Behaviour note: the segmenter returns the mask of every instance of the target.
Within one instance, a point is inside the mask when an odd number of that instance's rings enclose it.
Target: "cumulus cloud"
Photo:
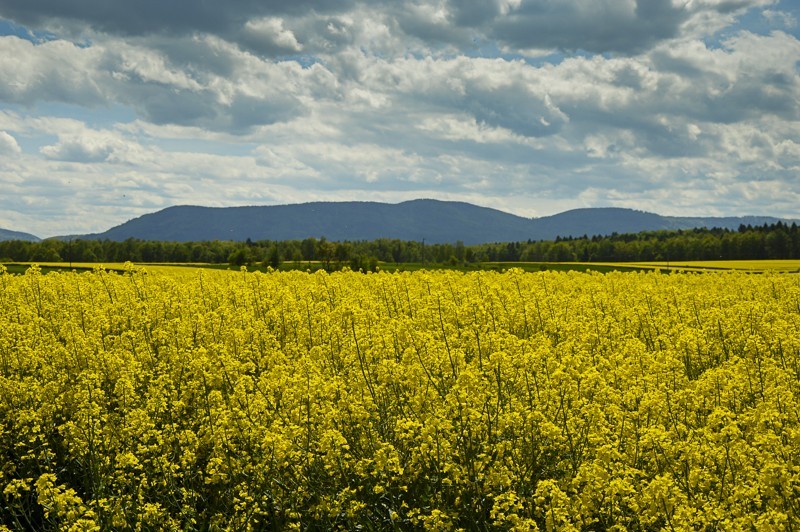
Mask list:
[[[579,49],[595,52],[638,52],[659,41],[676,35],[689,14],[685,8],[668,2],[645,0],[633,2],[621,2],[613,0],[601,0],[596,2],[567,1],[563,2],[524,2],[500,19],[494,21],[486,30],[489,35],[517,48],[540,48]]]
[[[297,40],[293,32],[285,28],[282,19],[275,17],[267,17],[263,18],[250,20],[245,24],[243,34],[244,42],[256,49],[264,52],[268,55],[274,55],[282,53],[296,53],[302,51],[303,47]]]
[[[82,49],[69,42],[61,40],[51,41],[36,45],[27,40],[14,36],[0,37],[0,68],[3,72],[14,73],[0,78],[0,101],[30,105],[40,101],[56,101],[86,106],[91,106],[106,101],[102,90],[95,82],[94,77],[105,75],[99,67],[98,63],[100,56],[98,49]]]
[[[475,39],[489,41],[520,50],[543,49],[582,50],[597,53],[612,52],[631,54],[644,51],[667,39],[700,33],[710,35],[729,24],[750,8],[773,4],[775,0],[687,0],[676,2],[657,0],[598,0],[590,3],[580,0],[410,0],[400,2],[368,2],[353,0],[299,0],[291,2],[238,0],[223,3],[146,0],[138,3],[88,0],[64,3],[53,0],[33,4],[22,0],[9,0],[0,7],[0,16],[24,25],[49,29],[79,39],[97,32],[125,37],[164,35],[179,37],[201,34],[213,35],[268,55],[300,52],[308,44],[310,49],[323,50],[360,40],[362,45],[371,40],[371,46],[402,41],[405,46],[414,46],[407,37],[420,39],[429,46],[442,43],[468,47]],[[791,21],[791,14],[781,10],[768,10],[764,16]]]
[[[16,140],[15,137],[4,131],[0,130],[0,154],[5,155],[16,155],[21,153],[21,149]]]
[[[736,17],[755,7],[772,4],[774,0],[690,0],[679,2],[656,0],[600,0],[589,2],[578,0],[564,0],[556,2],[544,0],[448,0],[440,2],[415,2],[398,10],[397,18],[402,28],[408,33],[428,41],[438,41],[464,46],[475,40],[492,41],[514,50],[538,50],[557,49],[571,51],[581,50],[596,53],[618,53],[628,55],[643,52],[667,40],[686,36],[710,35],[734,21]]]
[[[230,0],[226,2],[197,2],[189,0],[175,0],[168,2],[160,0],[141,0],[135,3],[113,0],[82,0],[67,2],[56,0],[45,0],[34,4],[25,0],[7,0],[0,7],[0,16],[27,25],[57,27],[79,34],[89,29],[109,33],[129,36],[168,33],[192,34],[198,32],[221,34],[238,31],[242,24],[252,18],[277,14],[293,14],[304,13],[310,10],[320,13],[338,12],[352,6],[351,0],[294,0],[290,2],[279,0]]]
[[[800,41],[791,4],[769,0],[600,0],[596,2],[528,0],[412,0],[381,2],[299,0],[293,3],[238,0],[223,4],[172,2],[36,2],[8,1],[0,4],[0,15],[46,39],[0,36],[0,69],[14,74],[0,78],[0,153],[16,155],[0,162],[4,190],[37,204],[36,197],[70,189],[86,213],[101,204],[124,219],[174,202],[219,205],[323,199],[408,199],[420,196],[467,200],[534,216],[576,206],[621,205],[687,215],[713,201],[720,214],[734,214],[759,200],[767,213],[796,208],[767,198],[783,183],[785,199],[798,197],[800,94]],[[104,230],[105,217],[86,230]],[[26,138],[24,153],[16,138]]]
[[[104,162],[110,158],[115,150],[114,142],[104,138],[70,137],[61,140],[56,144],[43,147],[40,151],[44,155],[49,159],[81,163]]]
[[[58,102],[90,107],[119,104],[135,109],[150,121],[163,124],[171,123],[242,132],[251,127],[290,119],[306,112],[301,98],[318,96],[335,97],[335,80],[321,64],[305,68],[293,61],[279,62],[266,61],[229,45],[201,42],[201,46],[225,57],[225,72],[217,72],[176,63],[165,52],[145,46],[114,40],[84,48],[65,41],[54,41],[37,45],[16,37],[0,37],[0,67],[16,74],[0,79],[0,100],[30,106],[40,102]]]

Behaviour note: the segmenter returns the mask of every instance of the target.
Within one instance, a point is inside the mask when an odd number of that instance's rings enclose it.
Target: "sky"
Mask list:
[[[237,206],[351,200],[395,203],[417,198],[464,201],[529,217],[546,216],[574,208],[615,206],[679,216],[768,215],[800,219],[800,0],[228,0],[224,2],[173,0],[0,0],[0,228],[29,232],[41,237],[103,231],[130,219],[174,205]]]

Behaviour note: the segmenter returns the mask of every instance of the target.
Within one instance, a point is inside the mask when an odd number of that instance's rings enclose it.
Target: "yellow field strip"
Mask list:
[[[571,264],[593,266],[625,267],[691,271],[728,270],[755,272],[771,271],[776,272],[800,272],[800,260],[722,260],[718,261],[670,261],[620,262],[602,262],[552,263],[556,264]],[[195,267],[205,267],[209,264],[201,263],[188,263],[184,264],[164,263],[135,263],[136,268],[144,268],[149,271],[172,272],[183,272],[190,271]],[[102,268],[110,270],[121,270],[125,268],[126,263],[117,262],[111,263],[72,262],[71,267],[76,268]],[[69,263],[63,262],[35,262],[41,267],[70,267]],[[22,264],[34,264],[34,262],[23,262]]]
[[[800,260],[721,260],[719,261],[709,261],[647,262],[625,263],[632,266],[637,266],[658,268],[702,270],[722,270],[759,271],[793,272],[800,271]]]
[[[66,262],[45,262],[30,261],[26,262],[20,262],[17,264],[26,264],[31,265],[36,264],[42,267],[69,267],[70,265],[75,268],[92,268],[115,269],[124,269],[128,262],[74,262],[70,263]],[[159,267],[178,267],[182,268],[196,266],[202,267],[209,265],[206,263],[131,263],[137,267]]]

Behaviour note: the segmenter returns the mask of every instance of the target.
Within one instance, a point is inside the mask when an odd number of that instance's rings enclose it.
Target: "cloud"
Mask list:
[[[297,40],[293,32],[285,28],[282,19],[275,17],[267,17],[263,18],[250,20],[245,24],[243,32],[243,41],[252,48],[259,50],[268,55],[275,55],[283,53],[297,53],[302,51],[303,47]]]
[[[177,38],[205,35],[215,36],[270,57],[307,50],[320,53],[356,43],[374,50],[386,44],[402,55],[404,47],[433,50],[443,45],[469,47],[477,41],[490,42],[516,50],[554,49],[598,53],[636,54],[676,37],[712,35],[752,8],[774,4],[774,0],[688,0],[671,2],[662,0],[600,0],[589,2],[573,0],[411,0],[400,2],[368,2],[353,0],[298,0],[291,2],[274,1],[235,0],[222,4],[207,2],[144,0],[135,4],[116,1],[83,0],[67,3],[51,0],[33,4],[22,0],[9,0],[0,7],[0,17],[34,28],[44,28],[76,40],[93,39],[98,33],[126,38],[166,36]],[[764,15],[774,22],[779,19],[791,22],[791,14],[778,10],[767,10]]]
[[[15,138],[7,132],[0,130],[0,155],[16,155],[21,153],[22,151]]]
[[[553,48],[569,50],[584,50],[592,52],[618,52],[629,53],[641,51],[664,39],[677,36],[681,23],[689,17],[686,10],[671,3],[657,0],[639,0],[635,3],[610,0],[602,0],[595,2],[566,1],[562,2],[524,2],[501,18],[493,22],[487,29],[487,35],[516,48]]]
[[[115,144],[111,139],[98,137],[69,137],[61,140],[56,144],[45,146],[40,150],[43,155],[49,159],[63,161],[83,163],[102,162],[106,162],[114,154],[115,148]]]
[[[589,2],[578,0],[561,0],[557,2],[546,0],[449,0],[442,2],[416,2],[397,10],[397,19],[405,32],[427,41],[448,43],[461,47],[467,46],[476,41],[493,42],[512,50],[557,50],[630,55],[644,52],[668,40],[714,34],[751,8],[772,4],[774,0],[689,0],[681,2],[672,2],[660,0],[600,0]]]
[[[35,45],[29,41],[13,36],[0,37],[0,70],[15,74],[0,78],[0,101],[32,105],[39,101],[57,101],[85,106],[91,106],[104,102],[106,98],[101,88],[95,82],[95,77],[102,74],[98,67],[100,56],[98,49],[82,49],[66,41],[58,40]]]
[[[55,0],[44,0],[33,5],[25,0],[7,0],[0,8],[0,16],[30,26],[50,26],[80,34],[89,29],[101,32],[126,36],[147,35],[158,33],[190,35],[199,32],[221,35],[239,31],[248,20],[268,16],[305,13],[311,10],[318,13],[339,12],[353,5],[349,0],[296,0],[289,2],[278,0],[230,0],[226,2],[198,2],[187,0],[175,0],[167,2],[160,0],[141,0],[135,3],[111,0],[81,0],[66,2]]]
[[[130,107],[152,122],[162,124],[171,123],[242,132],[252,127],[302,116],[306,111],[301,98],[323,95],[336,98],[335,79],[321,64],[305,68],[293,61],[279,62],[266,61],[229,45],[209,43],[201,39],[201,45],[226,57],[225,73],[178,64],[161,51],[144,46],[113,40],[87,48],[79,47],[65,41],[54,41],[36,45],[16,37],[0,37],[0,68],[16,73],[0,80],[0,101],[31,106],[39,102],[57,102],[92,107],[117,104]]]
[[[712,121],[731,122],[756,118],[765,112],[795,119],[799,111],[796,99],[800,91],[797,72],[789,58],[800,58],[800,41],[782,32],[775,32],[767,36],[743,32],[723,43],[723,48],[712,49],[696,41],[654,51],[650,56],[652,67],[664,79],[673,79],[662,103],[662,107],[676,114],[692,114]]]
[[[781,26],[787,29],[793,29],[798,27],[798,21],[795,15],[790,12],[779,10],[766,9],[761,13],[770,25]]]
[[[0,6],[0,14],[46,38],[0,37],[0,68],[13,74],[0,79],[0,140],[0,167],[0,181],[11,196],[2,208],[41,204],[49,216],[57,216],[60,194],[76,198],[70,212],[35,223],[45,235],[75,219],[71,231],[98,230],[175,202],[215,205],[358,198],[397,201],[421,196],[466,200],[534,216],[578,206],[618,205],[652,209],[665,214],[691,214],[693,209],[731,215],[746,210],[796,212],[784,198],[798,197],[800,94],[800,39],[791,31],[792,13],[784,4],[763,0],[688,0],[684,1],[406,0],[402,2],[230,2],[225,5],[147,2],[138,5],[95,1],[27,3],[12,0]],[[783,184],[781,201],[766,201]]]
[[[388,105],[419,106],[412,98],[448,109],[466,109],[478,122],[533,137],[557,133],[570,118],[569,112],[540,80],[554,77],[555,87],[562,86],[570,68],[536,68],[518,61],[489,60],[446,53],[430,62],[417,55],[402,55],[418,41],[404,39],[396,10],[371,8],[358,18],[336,11],[300,15],[249,17],[257,8],[244,1],[231,6],[243,13],[238,41],[201,33],[169,37],[105,38],[83,48],[59,40],[36,46],[16,37],[3,37],[0,66],[20,74],[0,83],[0,100],[31,105],[38,101],[56,101],[86,106],[116,104],[132,107],[143,117],[157,124],[177,124],[244,133],[255,127],[305,117],[311,107],[328,100],[353,102],[358,95]],[[653,39],[651,51],[627,63],[599,57],[569,59],[566,63],[607,71],[610,64],[622,64],[614,80],[596,79],[591,73],[575,72],[580,79],[607,87],[601,101],[604,106],[646,88],[642,84],[657,78],[664,100],[684,110],[687,104],[703,107],[713,120],[735,120],[730,113],[795,113],[791,98],[795,73],[777,53],[795,53],[795,38],[768,37],[778,46],[769,61],[743,56],[745,44],[764,54],[760,36],[738,35],[724,42],[757,71],[782,66],[781,70],[754,77],[758,83],[736,85],[729,91],[731,61],[725,61],[726,49],[718,50],[723,70],[707,60],[713,54],[700,41],[692,40],[657,46],[659,32],[646,24],[668,25],[662,10],[683,21],[706,12],[726,17],[750,7],[748,1],[690,2],[680,5],[656,1],[577,3],[451,1],[442,3],[406,4],[410,12],[455,34],[470,25],[474,31],[516,47],[570,47],[565,43],[547,42],[547,34],[592,39],[592,32],[609,33],[609,37],[597,37],[598,46],[574,45],[586,49],[637,49],[637,45],[614,45],[609,38],[638,39],[637,34],[619,26],[628,22]],[[689,77],[712,81],[722,97],[706,94],[698,100],[686,100]],[[506,23],[542,42],[514,42],[513,30],[492,32]],[[52,17],[79,17],[81,9],[45,7]],[[317,55],[277,61],[267,56],[299,53],[307,49]],[[110,18],[120,15],[114,9],[104,15]],[[598,93],[591,86],[575,89]],[[13,2],[8,9],[25,10]],[[532,18],[530,24],[514,17]],[[662,31],[664,39],[676,32]]]
[[[479,124],[508,129],[523,136],[540,136],[554,134],[570,119],[549,97],[546,89],[536,80],[537,70],[522,63],[474,58],[439,59],[439,60],[408,58],[390,62],[360,56],[348,66],[356,79],[344,87],[345,93],[361,102],[369,102],[368,113],[377,116],[385,113],[391,115],[397,107],[413,112],[434,114],[459,112],[471,114]],[[383,127],[391,130],[401,117],[387,116]]]

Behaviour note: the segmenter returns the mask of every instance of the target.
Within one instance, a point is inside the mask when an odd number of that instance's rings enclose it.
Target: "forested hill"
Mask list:
[[[700,218],[670,217],[623,208],[599,208],[577,209],[551,216],[531,219],[488,208],[465,203],[433,200],[414,200],[396,204],[369,202],[319,202],[291,205],[217,208],[190,206],[175,206],[131,220],[102,233],[75,237],[119,241],[131,238],[143,240],[176,242],[268,240],[281,241],[323,237],[330,241],[363,241],[383,238],[434,243],[462,243],[469,245],[498,242],[553,240],[559,237],[604,235],[708,227],[735,229],[740,225],[758,225],[777,223],[779,219],[770,217]]]
[[[31,234],[3,229],[0,229],[0,241],[6,241],[15,240],[32,242],[36,242],[40,240],[39,238]]]
[[[181,242],[190,241],[299,240],[311,237],[324,237],[332,241],[351,241],[389,238],[407,241],[447,242],[461,240],[467,243],[480,243],[507,240],[528,239],[530,234],[530,220],[500,211],[464,203],[427,200],[418,200],[395,204],[368,202],[320,202],[290,205],[217,208],[190,206],[175,206],[131,220],[100,234],[87,236],[93,238],[121,241],[129,238]]]

